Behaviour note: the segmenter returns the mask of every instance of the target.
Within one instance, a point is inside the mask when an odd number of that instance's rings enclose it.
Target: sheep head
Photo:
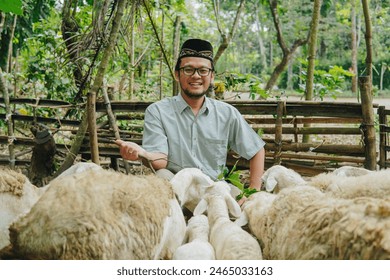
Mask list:
[[[186,168],[179,171],[170,181],[176,196],[179,202],[182,207],[186,207],[188,210],[193,211],[201,198],[205,193],[207,188],[211,187],[214,182],[210,177],[203,173],[200,169],[194,168]]]

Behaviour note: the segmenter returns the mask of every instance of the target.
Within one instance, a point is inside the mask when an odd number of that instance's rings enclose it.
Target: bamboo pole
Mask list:
[[[379,139],[380,137],[379,143],[380,141],[379,150],[379,165],[380,169],[386,168],[386,152],[385,148],[386,144],[386,138],[387,132],[386,134],[385,129],[387,126],[387,117],[385,113],[385,106],[380,106],[378,110],[379,120]]]
[[[0,93],[2,93],[4,97],[4,101],[6,109],[7,132],[8,136],[8,141],[9,161],[9,165],[11,169],[15,169],[15,165],[14,136],[14,128],[13,124],[11,108],[10,103],[9,94],[3,74],[0,67]]]
[[[97,136],[96,117],[95,102],[96,104],[96,92],[91,90],[88,94],[87,101],[88,123],[88,128],[90,136],[89,138],[91,150],[91,161],[97,164],[100,165],[99,154],[99,149],[97,144],[98,142]]]
[[[280,101],[278,102],[277,111],[277,115],[275,125],[275,145],[274,160],[274,164],[277,165],[281,163],[282,140],[283,132],[282,120],[285,110],[285,101]]]
[[[106,106],[108,119],[109,121],[110,126],[112,129],[114,133],[115,139],[121,139],[120,132],[118,127],[116,123],[116,119],[114,113],[112,112],[111,103],[106,89],[104,86],[104,89],[102,91],[104,99],[104,102]],[[123,160],[124,166],[127,174],[129,174],[130,170],[128,162],[125,160]],[[115,164],[114,168],[117,168],[117,165]],[[112,165],[114,165],[113,162]]]
[[[341,145],[321,144],[316,146],[312,143],[288,143],[282,145],[282,151],[304,152],[323,153],[334,154],[357,155],[362,156],[365,154],[365,150],[363,146],[359,145]],[[265,148],[268,151],[273,151],[277,149],[274,143],[266,143]]]
[[[361,102],[362,110],[362,115],[363,121],[361,125],[361,128],[364,133],[365,152],[366,160],[365,164],[365,168],[371,170],[376,170],[376,157],[377,159],[376,150],[376,139],[374,123],[375,119],[372,105],[371,76],[363,76],[359,78],[359,87],[361,94],[362,104]]]

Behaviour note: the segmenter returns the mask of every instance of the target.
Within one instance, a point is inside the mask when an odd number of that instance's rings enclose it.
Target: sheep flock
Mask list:
[[[236,200],[237,188],[224,181],[213,181],[197,168],[186,168],[180,171],[169,181],[154,175],[132,175],[105,169],[92,163],[78,163],[40,189],[35,186],[21,173],[8,169],[0,169],[0,259],[104,260],[298,260],[370,260],[390,259],[390,170],[371,171],[361,168],[347,166],[306,179],[296,172],[281,165],[276,165],[266,170],[262,177],[263,185],[262,190],[253,194],[240,206]]]

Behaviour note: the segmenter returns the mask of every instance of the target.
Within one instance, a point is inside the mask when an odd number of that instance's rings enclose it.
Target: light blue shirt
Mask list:
[[[258,134],[251,128],[243,117],[236,108],[224,102],[208,98],[207,97],[197,116],[194,115],[190,107],[180,95],[172,97],[166,98],[150,105],[146,110],[144,120],[144,127],[142,147],[149,152],[160,152],[168,155],[168,163],[167,168],[175,173],[184,168],[193,167],[198,168],[215,180],[225,167],[228,150],[231,149],[247,160],[251,159],[265,144]]]

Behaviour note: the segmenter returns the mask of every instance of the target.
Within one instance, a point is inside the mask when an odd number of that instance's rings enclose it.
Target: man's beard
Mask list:
[[[201,93],[195,93],[188,91],[190,90],[182,89],[183,93],[187,96],[192,99],[199,99],[206,95],[207,94],[209,90],[207,90]]]

